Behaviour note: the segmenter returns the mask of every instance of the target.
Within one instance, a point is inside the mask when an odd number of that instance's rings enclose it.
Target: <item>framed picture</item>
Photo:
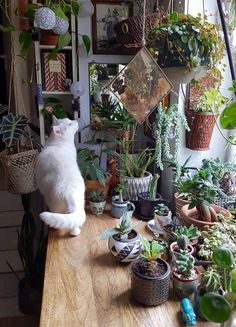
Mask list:
[[[118,0],[114,1],[110,0],[104,1],[100,0],[96,1],[93,0],[94,8],[94,13],[92,17],[93,53],[96,54],[130,54],[130,50],[122,46],[116,38],[116,34],[114,28],[115,24],[133,15],[133,3],[130,1],[126,1]]]

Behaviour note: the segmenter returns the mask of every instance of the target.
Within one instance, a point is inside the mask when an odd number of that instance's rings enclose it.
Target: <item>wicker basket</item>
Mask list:
[[[185,113],[188,123],[190,130],[189,132],[186,132],[186,147],[193,150],[204,151],[205,151],[209,150],[209,146],[211,139],[217,116],[216,116],[212,114],[204,113],[197,113],[193,111],[189,110],[186,110]]]
[[[141,275],[137,270],[138,261],[135,261],[132,265],[132,273],[131,292],[132,296],[140,303],[144,305],[150,306],[159,305],[167,300],[169,295],[170,273],[170,267],[168,263],[158,257],[157,261],[165,266],[166,270],[165,274],[159,277],[150,277]]]
[[[7,183],[7,188],[10,193],[19,194],[25,194],[33,192],[37,189],[37,185],[35,177],[35,172],[36,158],[38,154],[38,150],[34,149],[8,155],[5,150],[1,154],[0,158],[3,164],[5,172]]]
[[[133,16],[121,21],[121,22],[117,23],[114,28],[116,33],[116,36],[118,40],[121,44],[127,48],[141,48],[143,45],[143,17],[141,16]],[[148,34],[148,33],[157,23],[159,19],[163,17],[163,14],[160,12],[156,12],[158,13],[154,13],[146,15],[145,22],[145,33]]]

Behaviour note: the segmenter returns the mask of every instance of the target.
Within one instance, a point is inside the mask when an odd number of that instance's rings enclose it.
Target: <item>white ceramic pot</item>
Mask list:
[[[163,215],[165,216],[159,215],[155,212],[154,215],[154,219],[156,227],[163,232],[163,227],[171,223],[172,219],[172,213],[173,212],[169,211],[168,215]]]
[[[42,8],[38,8],[35,13],[34,20],[35,24],[41,29],[45,30],[49,30],[53,29],[56,23],[56,16],[55,14],[50,8],[46,7],[40,7]]]
[[[127,181],[127,186],[125,192],[124,191],[125,197],[126,197],[131,201],[138,201],[138,194],[148,192],[151,180],[152,180],[152,175],[150,172],[146,172],[144,176],[142,177],[136,177],[120,176],[120,182],[122,183]]]
[[[118,234],[116,234],[110,237],[108,241],[108,246],[111,253],[118,261],[123,262],[130,262],[136,260],[140,255],[142,248],[140,240],[141,236],[135,229],[131,230],[130,235],[132,234],[134,236],[131,238],[121,239]]]
[[[101,215],[103,212],[105,208],[106,202],[107,201],[99,202],[94,202],[90,201],[90,206],[91,210],[93,213],[93,214],[97,215]]]

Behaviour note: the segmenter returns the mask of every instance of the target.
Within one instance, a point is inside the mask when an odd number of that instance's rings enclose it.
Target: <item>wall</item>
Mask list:
[[[88,57],[85,53],[84,46],[80,44],[79,51],[79,76],[80,80],[85,86],[85,92],[83,96],[81,96],[81,115],[87,124],[90,120],[89,101],[89,88],[88,69],[88,65],[90,62],[119,63],[126,63],[131,58],[130,56],[98,55],[92,55],[92,50]],[[185,140],[184,133],[181,141],[181,145],[179,153],[179,160],[182,165],[188,156],[192,155],[189,165],[200,166],[202,158],[215,157],[219,156],[223,160],[229,157],[224,149],[226,144],[217,128],[215,128],[214,131],[211,144],[209,151],[196,151],[190,150],[185,147]],[[162,175],[162,193],[166,198],[171,199],[172,195],[172,174],[169,169],[165,169]],[[217,18],[217,4],[216,0],[205,1],[205,11],[207,15],[211,15],[210,19],[213,23]],[[79,33],[83,34],[85,33],[91,36],[91,17],[79,18]],[[196,15],[198,12],[203,13],[203,8],[202,1],[189,1],[185,3],[187,12],[187,5],[189,13]],[[224,79],[221,86],[222,94],[229,95],[227,89],[231,84],[231,77],[229,69],[227,69],[224,74]],[[179,110],[183,111],[183,96],[179,90],[179,86],[176,80],[174,83],[174,89],[179,95]],[[82,133],[82,141],[88,138],[87,132]],[[172,95],[171,102],[176,102],[176,96]],[[226,57],[224,60],[227,65],[228,63]],[[227,131],[222,133],[227,136]]]

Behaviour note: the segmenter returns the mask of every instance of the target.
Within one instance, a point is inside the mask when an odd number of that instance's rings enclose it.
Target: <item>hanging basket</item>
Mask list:
[[[209,149],[209,147],[215,123],[216,118],[219,116],[211,114],[207,113],[197,113],[193,111],[189,110],[186,110],[185,113],[190,130],[189,132],[186,132],[186,147],[193,150],[204,151],[210,150]]]
[[[121,21],[115,25],[114,29],[116,33],[116,36],[120,43],[127,48],[135,48],[140,49],[143,45],[143,20],[144,20],[142,16],[133,16]],[[156,13],[149,14],[145,16],[145,34],[148,34],[153,27],[154,27],[163,16],[164,15],[160,12],[156,12]]]
[[[37,186],[35,176],[35,172],[36,158],[38,154],[38,150],[34,149],[30,149],[32,150],[28,150],[14,154],[7,154],[5,150],[1,154],[0,158],[2,162],[4,167],[7,184],[8,192],[16,194],[25,194],[30,193],[36,190]]]

